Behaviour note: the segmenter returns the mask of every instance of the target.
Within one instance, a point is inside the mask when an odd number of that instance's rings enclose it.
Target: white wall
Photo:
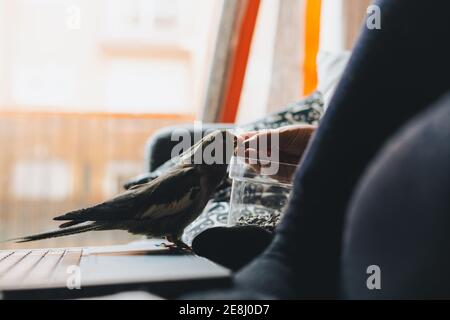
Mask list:
[[[278,17],[279,0],[263,0],[260,9],[251,50],[244,84],[236,123],[241,124],[247,123],[265,116],[267,112],[268,97],[270,90],[275,39]]]
[[[340,52],[345,50],[345,46],[343,10],[343,0],[322,0],[322,14],[321,23],[320,46],[320,51],[336,52]]]

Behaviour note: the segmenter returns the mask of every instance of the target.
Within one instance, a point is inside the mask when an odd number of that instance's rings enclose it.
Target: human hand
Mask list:
[[[298,164],[309,142],[312,135],[315,131],[317,127],[310,125],[294,125],[268,130],[247,132],[238,136],[237,150],[237,154],[253,159],[264,160],[265,156],[270,157],[270,159],[278,159],[278,162],[293,164]],[[273,145],[275,140],[276,145]]]

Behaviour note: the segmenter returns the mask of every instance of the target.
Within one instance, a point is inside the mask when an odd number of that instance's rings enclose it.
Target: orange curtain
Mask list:
[[[303,73],[303,85],[302,92],[305,96],[316,90],[318,81],[316,59],[319,48],[320,32],[321,1],[321,0],[306,0],[305,15],[305,38],[304,61],[302,73]]]

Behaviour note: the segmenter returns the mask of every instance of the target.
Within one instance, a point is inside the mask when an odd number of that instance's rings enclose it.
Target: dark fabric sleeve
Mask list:
[[[415,117],[395,135],[371,163],[369,167],[351,199],[347,213],[341,259],[341,293],[345,299],[448,299],[450,295],[450,278],[448,274],[450,267],[450,171],[450,93],[443,99]],[[379,277],[369,279],[369,266],[377,268]],[[378,290],[369,290],[368,284],[376,284]]]
[[[365,28],[357,44],[348,66],[316,134],[296,175],[292,198],[283,220],[270,247],[251,264],[235,276],[235,288],[247,294],[253,290],[256,296],[263,294],[276,298],[334,298],[338,297],[339,277],[339,264],[343,227],[347,205],[354,189],[364,170],[386,141],[413,116],[425,109],[446,92],[450,85],[450,51],[447,43],[450,38],[450,1],[384,0],[375,3],[381,8],[381,30],[370,30]]]
[[[285,283],[295,283],[295,292],[300,297],[336,297],[338,289],[339,259],[346,208],[355,186],[364,170],[377,152],[389,138],[395,132],[412,117],[429,106],[447,91],[450,85],[450,52],[447,39],[450,39],[450,20],[448,16],[450,5],[448,1],[387,0],[377,2],[381,10],[381,30],[365,30],[355,49],[348,67],[325,116],[296,177],[294,195],[272,248],[266,254],[266,259],[280,260],[292,267],[292,279],[279,279]]]

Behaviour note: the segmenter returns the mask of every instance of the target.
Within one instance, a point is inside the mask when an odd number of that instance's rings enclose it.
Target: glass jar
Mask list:
[[[253,159],[237,157],[232,157],[230,165],[229,175],[232,180],[232,184],[228,224],[229,226],[244,225],[256,225],[272,231],[276,226],[280,220],[284,209],[288,203],[288,199],[292,189],[292,181],[297,165],[268,161],[263,165],[259,164]]]

